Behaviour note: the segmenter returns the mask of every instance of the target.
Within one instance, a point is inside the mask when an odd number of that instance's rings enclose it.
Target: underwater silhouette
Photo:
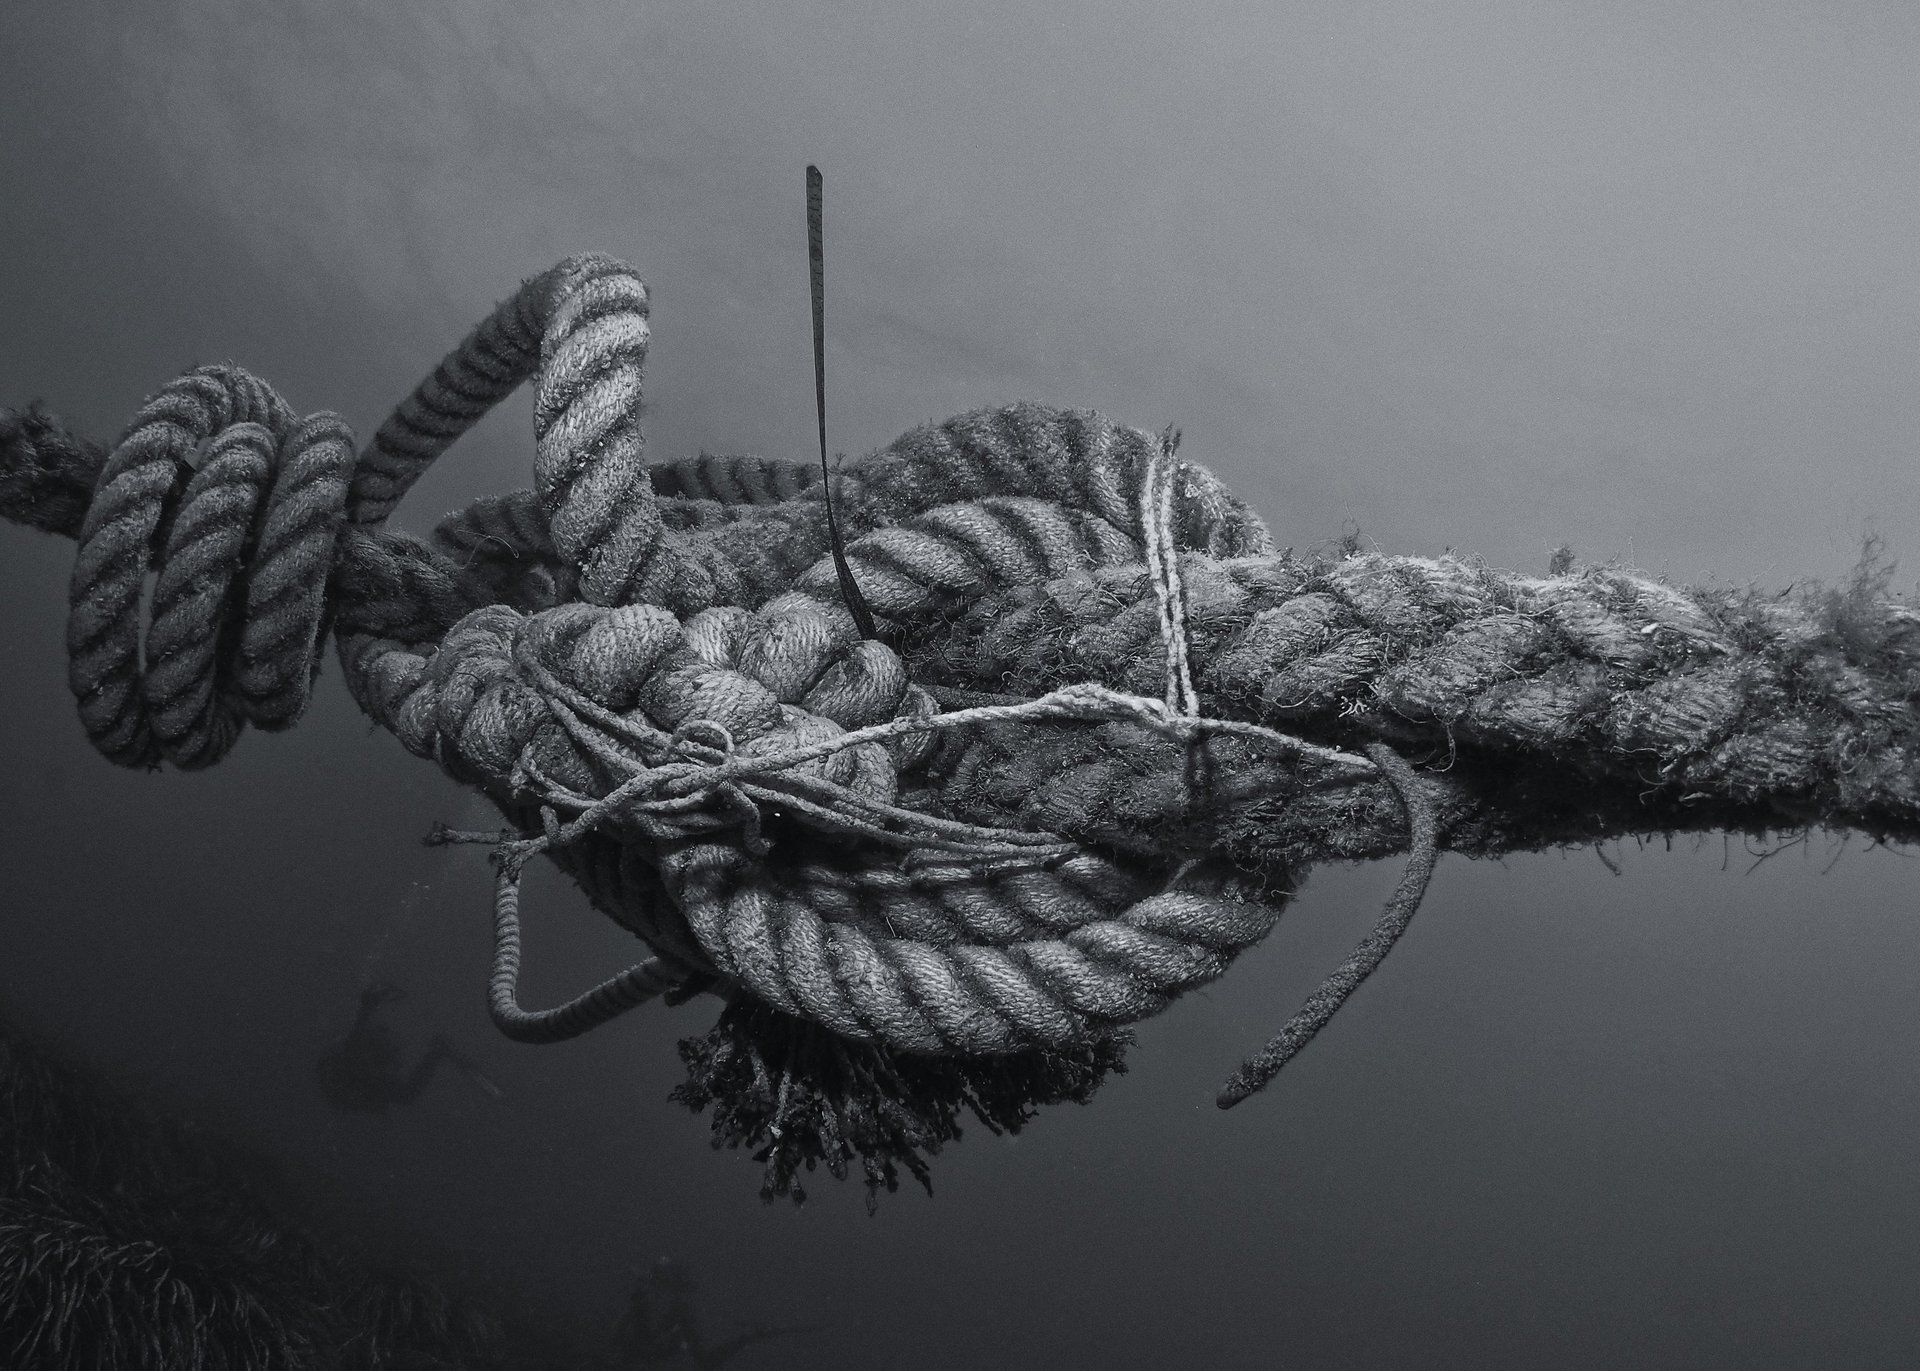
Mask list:
[[[285,1368],[289,1371],[394,1371],[399,1368],[517,1371],[583,1364],[586,1355],[560,1322],[482,1285],[463,1284],[437,1254],[397,1257],[389,1243],[365,1244],[324,1224],[275,1160],[222,1139],[203,1126],[160,1110],[141,1092],[54,1055],[0,1018],[0,1366],[10,1371],[148,1371],[152,1368]]]
[[[384,1006],[402,997],[405,991],[389,982],[376,981],[361,991],[358,1011],[350,1030],[326,1049],[315,1063],[315,1079],[330,1106],[343,1113],[383,1113],[396,1106],[412,1104],[422,1097],[443,1064],[452,1066],[495,1099],[503,1094],[497,1085],[442,1035],[436,1034],[410,1069],[403,1069],[400,1045],[392,1029],[378,1017]]]
[[[694,1295],[696,1285],[685,1265],[663,1256],[634,1284],[627,1307],[614,1330],[611,1365],[625,1371],[681,1365],[693,1366],[701,1371],[718,1371],[752,1345],[807,1331],[804,1327],[755,1326],[710,1344],[702,1333]]]

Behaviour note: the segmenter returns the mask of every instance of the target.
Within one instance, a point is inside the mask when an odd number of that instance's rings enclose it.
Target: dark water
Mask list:
[[[149,390],[189,364],[229,357],[365,431],[518,278],[587,247],[634,261],[656,294],[649,388],[653,450],[806,454],[811,423],[800,189],[807,160],[827,169],[833,442],[864,451],[922,420],[1025,395],[1185,431],[1186,442],[1301,547],[1357,524],[1386,551],[1467,550],[1535,571],[1558,543],[1681,578],[1786,583],[1845,572],[1869,530],[1910,560],[1920,546],[1919,19],[1893,4],[1479,5],[834,5],[18,3],[0,10],[0,402],[40,397],[81,430],[110,438]],[[1322,870],[1269,942],[1141,1033],[1129,1074],[1011,1141],[973,1134],[937,1161],[935,1198],[902,1192],[868,1218],[858,1186],[818,1186],[805,1209],[761,1205],[752,1163],[708,1150],[706,1124],[664,1098],[710,1008],[650,1009],[576,1044],[532,1050],[498,1040],[483,1013],[489,875],[479,856],[418,847],[430,821],[478,817],[456,788],[363,722],[331,669],[307,720],[199,775],[120,773],[91,753],[71,712],[61,645],[69,544],[0,530],[1,1004],[39,1039],[277,1157],[340,1226],[486,1273],[581,1330],[611,1329],[637,1277],[666,1255],[693,1275],[710,1326],[813,1325],[740,1354],[736,1367],[1903,1366],[1918,1363],[1920,951],[1912,857],[1821,836],[1756,868],[1738,842],[1560,855],[1442,864],[1427,906],[1390,964],[1265,1096],[1221,1115],[1212,1091],[1367,927],[1395,872]],[[375,1116],[330,1111],[312,1069],[375,976],[407,988],[386,1013],[409,1054],[444,1032],[504,1093],[445,1072],[416,1104]],[[533,879],[528,1000],[547,1004],[625,962],[631,944],[550,872]],[[422,482],[398,517],[414,529],[471,496],[526,484],[531,447],[524,399],[493,417]]]

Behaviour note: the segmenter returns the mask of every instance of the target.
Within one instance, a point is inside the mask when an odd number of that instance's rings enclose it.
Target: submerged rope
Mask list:
[[[284,728],[302,709],[329,629],[357,703],[405,744],[496,802],[512,835],[442,835],[497,844],[496,953],[489,1000],[503,1032],[529,1042],[571,1037],[653,998],[712,987],[904,1052],[987,1054],[1097,1042],[1217,975],[1265,931],[1315,862],[1410,853],[1407,872],[1376,929],[1222,1094],[1223,1105],[1260,1088],[1377,966],[1414,913],[1441,848],[1479,855],[1646,832],[1841,824],[1902,841],[1920,835],[1920,616],[1874,581],[1788,597],[1677,588],[1609,567],[1524,578],[1461,560],[1276,554],[1259,519],[1175,445],[1088,414],[1021,404],[914,430],[827,486],[810,465],[739,456],[648,464],[639,423],[648,298],[636,276],[610,258],[577,257],[527,282],[434,371],[357,456],[337,416],[298,417],[270,388],[236,367],[201,367],[160,390],[109,451],[78,440],[40,411],[0,411],[0,515],[78,539],[69,631],[70,677],[88,735],[116,763],[207,766],[250,724]],[[536,853],[555,860],[655,955],[553,1011],[519,1006],[519,875]],[[384,526],[423,468],[524,380],[536,385],[534,488],[477,501],[422,539]],[[846,530],[845,566],[876,619],[871,635],[843,602],[832,522]]]

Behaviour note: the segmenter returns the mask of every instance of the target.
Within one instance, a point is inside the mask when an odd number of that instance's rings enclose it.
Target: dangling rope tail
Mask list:
[[[1263,1088],[1333,1017],[1362,982],[1380,965],[1419,907],[1437,859],[1437,822],[1433,807],[1408,762],[1385,744],[1373,743],[1365,751],[1398,796],[1408,818],[1411,833],[1410,854],[1403,876],[1375,927],[1348,958],[1307,1000],[1263,1051],[1245,1062],[1219,1091],[1218,1107],[1229,1109]],[[1165,703],[1170,712],[1191,720],[1199,717],[1199,703],[1191,673],[1185,592],[1173,532],[1174,489],[1177,471],[1178,430],[1170,428],[1161,435],[1160,447],[1142,485],[1141,512],[1147,566],[1152,580],[1165,656]]]
[[[1403,875],[1374,928],[1334,973],[1314,992],[1261,1053],[1248,1059],[1220,1090],[1216,1102],[1221,1109],[1230,1108],[1262,1089],[1334,1016],[1347,999],[1382,962],[1417,912],[1437,860],[1437,825],[1434,808],[1409,764],[1396,752],[1382,744],[1369,744],[1367,752],[1399,797],[1411,827],[1411,850]]]

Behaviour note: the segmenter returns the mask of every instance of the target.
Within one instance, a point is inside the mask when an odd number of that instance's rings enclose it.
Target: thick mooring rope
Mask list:
[[[847,564],[878,625],[866,638],[843,602],[817,470],[745,456],[648,464],[639,423],[648,295],[635,275],[609,258],[581,256],[528,281],[435,370],[357,456],[337,416],[298,417],[268,386],[233,366],[199,368],[157,392],[110,451],[76,439],[40,411],[0,411],[0,514],[78,539],[68,634],[71,682],[89,738],[118,764],[210,765],[248,724],[285,728],[302,710],[330,627],[357,703],[412,750],[488,793],[515,827],[498,845],[493,1011],[504,1032],[530,1042],[570,1037],[659,994],[713,987],[902,1051],[991,1054],[1098,1040],[1217,975],[1264,932],[1313,862],[1411,851],[1408,872],[1376,931],[1225,1093],[1223,1103],[1259,1088],[1379,962],[1412,916],[1440,848],[1483,854],[1657,831],[1845,825],[1897,840],[1920,834],[1920,615],[1873,583],[1791,597],[1677,588],[1611,567],[1531,579],[1457,559],[1276,554],[1258,517],[1162,439],[1082,413],[1021,404],[914,430],[835,481]],[[517,1004],[520,870],[544,851],[656,954],[564,1007],[534,1014]],[[536,385],[534,489],[477,501],[421,540],[384,524],[419,473],[497,402],[526,380]]]

